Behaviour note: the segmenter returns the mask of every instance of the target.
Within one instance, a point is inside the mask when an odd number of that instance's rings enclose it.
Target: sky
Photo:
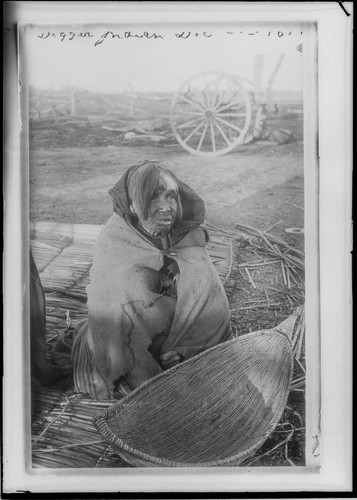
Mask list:
[[[175,26],[156,26],[142,27],[136,24],[135,29],[121,25],[94,25],[72,26],[67,24],[62,26],[50,25],[27,25],[21,35],[20,63],[26,82],[36,88],[49,89],[70,86],[97,92],[122,92],[129,87],[135,91],[174,91],[187,79],[198,73],[206,71],[220,71],[253,79],[255,55],[264,55],[262,71],[262,86],[266,85],[280,54],[284,53],[284,59],[272,86],[276,90],[302,90],[302,52],[296,49],[303,41],[303,33],[298,25],[272,26],[242,24],[210,29],[201,25]]]

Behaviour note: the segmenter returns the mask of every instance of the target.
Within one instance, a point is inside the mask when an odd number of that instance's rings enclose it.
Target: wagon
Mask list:
[[[192,154],[203,157],[213,157],[225,154],[229,152],[239,145],[244,144],[246,136],[251,126],[254,113],[260,104],[266,104],[270,103],[272,83],[281,65],[284,55],[281,54],[268,81],[267,89],[260,89],[260,80],[263,58],[258,55],[255,60],[254,83],[245,77],[215,71],[200,73],[186,80],[177,91],[172,99],[170,118],[173,134],[180,145]]]

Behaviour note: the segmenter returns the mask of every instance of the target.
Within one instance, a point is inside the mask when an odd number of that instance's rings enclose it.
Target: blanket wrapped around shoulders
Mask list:
[[[88,320],[76,336],[73,348],[74,383],[76,391],[90,394],[94,399],[107,399],[113,397],[114,385],[122,380],[131,390],[162,371],[160,364],[149,349],[155,338],[161,338],[161,355],[173,350],[187,359],[229,338],[231,334],[229,305],[221,282],[207,252],[205,241],[205,231],[199,227],[199,221],[189,222],[185,214],[185,194],[183,194],[184,217],[181,225],[173,235],[172,244],[168,249],[160,249],[133,227],[126,207],[117,208],[102,230],[95,246],[88,290]],[[160,271],[163,267],[165,256],[177,264],[179,271],[177,282],[177,297],[160,292]],[[180,189],[186,189],[186,198],[202,200],[183,183]]]

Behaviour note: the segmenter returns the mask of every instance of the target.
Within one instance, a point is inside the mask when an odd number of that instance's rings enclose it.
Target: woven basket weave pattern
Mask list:
[[[262,444],[278,423],[285,406],[291,380],[293,363],[290,345],[286,337],[280,333],[270,330],[249,334],[218,345],[152,379],[103,413],[95,417],[94,422],[99,431],[114,445],[121,456],[135,466],[181,467],[194,466],[224,466],[235,465]]]

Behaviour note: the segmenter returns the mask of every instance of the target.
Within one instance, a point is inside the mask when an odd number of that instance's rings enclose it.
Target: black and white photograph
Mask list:
[[[69,479],[76,491],[86,491],[91,479],[154,471],[198,471],[225,472],[232,478],[247,473],[296,477],[318,475],[324,462],[321,445],[323,360],[321,355],[324,296],[320,291],[324,278],[321,255],[324,221],[322,212],[320,139],[319,30],[315,18],[269,16],[229,15],[229,6],[207,22],[182,10],[182,16],[156,16],[151,2],[141,2],[132,13],[109,2],[83,2],[94,15],[71,21],[69,16],[52,16],[50,1],[42,15],[16,24],[19,121],[19,184],[22,278],[25,288],[21,341],[23,389],[23,431],[25,470],[36,479],[57,478],[40,491],[58,492],[54,484]],[[96,16],[98,4],[112,4],[113,11]],[[140,9],[147,7],[147,22]]]

